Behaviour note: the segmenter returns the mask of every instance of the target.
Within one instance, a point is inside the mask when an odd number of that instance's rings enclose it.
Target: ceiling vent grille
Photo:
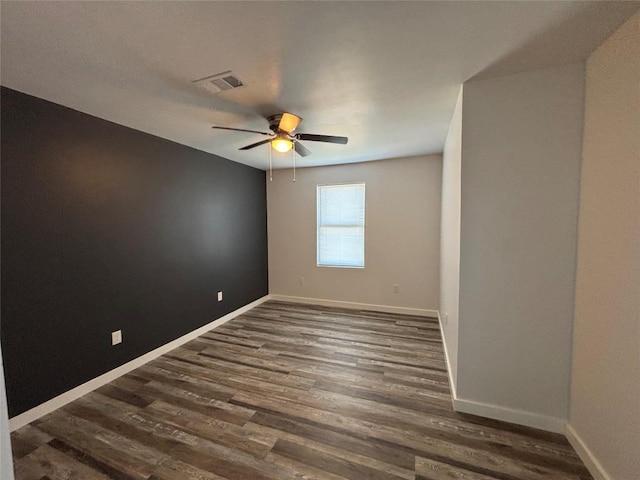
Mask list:
[[[202,86],[211,92],[215,94],[225,91],[242,87],[244,84],[237,75],[230,71],[226,71],[221,73],[201,78],[193,81],[192,83]]]

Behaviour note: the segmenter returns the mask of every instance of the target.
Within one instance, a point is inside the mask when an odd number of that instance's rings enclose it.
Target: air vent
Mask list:
[[[239,88],[245,85],[232,71],[226,71],[221,73],[201,78],[193,81],[193,83],[201,86],[213,93],[217,94],[223,91]]]

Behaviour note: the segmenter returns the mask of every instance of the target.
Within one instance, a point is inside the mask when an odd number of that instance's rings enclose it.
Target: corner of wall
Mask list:
[[[13,480],[14,476],[13,471],[13,463],[10,436],[9,435],[9,427],[7,415],[7,407],[4,377],[4,372],[2,358],[2,351],[0,345],[0,478],[7,480]]]
[[[439,315],[441,332],[446,355],[447,365],[452,392],[457,391],[457,372],[459,305],[460,253],[460,232],[462,128],[462,103],[464,86],[460,86],[445,142],[443,154],[441,216],[440,259],[440,311]]]
[[[443,325],[439,310],[438,310],[437,315],[438,321],[443,344],[446,368],[451,391],[452,403],[454,410],[456,410],[457,393],[456,388],[456,383],[453,375],[452,364],[447,346],[447,342],[444,333]]]
[[[594,478],[594,480],[614,480],[606,471],[595,455],[590,449],[587,444],[571,424],[567,421],[564,432],[569,442]]]

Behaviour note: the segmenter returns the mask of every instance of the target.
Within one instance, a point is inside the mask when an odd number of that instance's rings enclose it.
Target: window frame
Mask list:
[[[361,181],[355,182],[330,183],[322,184],[317,184],[316,189],[316,266],[319,268],[341,268],[363,270],[366,264],[366,182]],[[320,193],[322,188],[329,187],[354,186],[359,186],[361,185],[363,189],[363,201],[362,210],[363,214],[362,231],[362,265],[346,265],[336,264],[320,263],[320,234],[321,230],[320,219]],[[359,224],[350,226],[360,228]],[[350,225],[344,225],[348,227]]]

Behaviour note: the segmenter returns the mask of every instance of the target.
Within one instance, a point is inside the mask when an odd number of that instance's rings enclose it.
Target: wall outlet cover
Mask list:
[[[118,331],[113,331],[111,334],[112,345],[116,345],[122,343],[122,331],[120,330],[116,330]]]
[[[217,294],[217,299],[219,302],[222,301],[223,297],[223,295],[222,291],[219,291]]]

